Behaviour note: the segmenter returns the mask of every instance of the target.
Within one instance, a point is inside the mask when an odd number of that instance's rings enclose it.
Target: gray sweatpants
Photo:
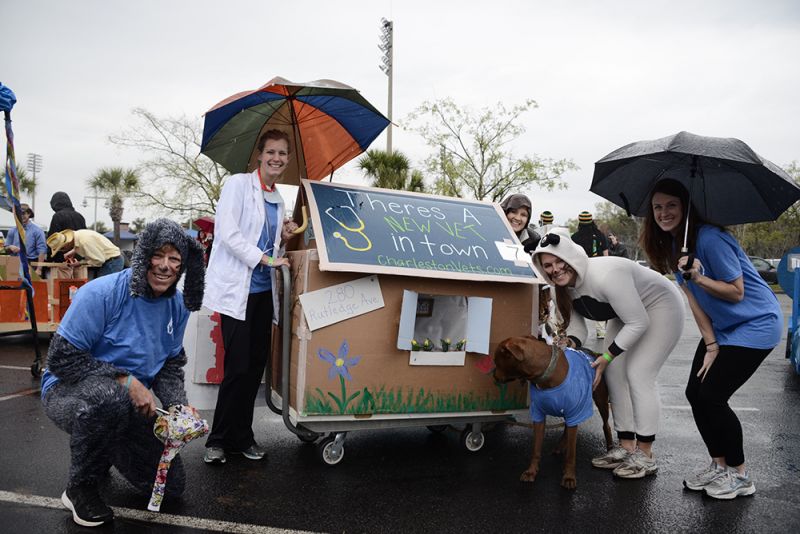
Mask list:
[[[163,446],[153,433],[154,418],[145,418],[135,411],[125,388],[112,378],[103,376],[89,376],[75,384],[58,383],[44,396],[43,403],[45,414],[61,429],[70,434],[71,461],[68,487],[86,483],[97,483],[106,476],[112,464],[142,495],[150,495]],[[185,475],[180,456],[173,460],[167,478],[166,495],[176,497],[182,495],[185,485]]]

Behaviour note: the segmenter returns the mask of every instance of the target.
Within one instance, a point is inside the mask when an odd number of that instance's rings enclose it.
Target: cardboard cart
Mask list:
[[[343,460],[345,433],[360,429],[423,426],[438,432],[450,425],[464,425],[461,442],[469,451],[477,451],[484,445],[483,425],[528,416],[528,387],[518,382],[500,385],[493,380],[490,354],[503,338],[535,332],[538,318],[538,282],[529,255],[525,253],[496,204],[397,191],[304,181],[300,196],[310,212],[311,224],[289,255],[292,268],[282,267],[282,323],[272,360],[267,402],[301,440],[314,441],[324,436],[318,445],[321,459],[331,466]]]

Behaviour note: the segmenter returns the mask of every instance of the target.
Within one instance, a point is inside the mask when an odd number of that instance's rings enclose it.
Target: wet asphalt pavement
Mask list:
[[[517,481],[530,456],[531,429],[517,425],[499,425],[487,433],[483,450],[470,454],[459,442],[459,428],[436,434],[422,428],[357,431],[346,436],[344,461],[334,468],[321,464],[314,445],[302,443],[266,407],[261,395],[257,410],[256,438],[270,450],[264,463],[231,456],[224,466],[206,466],[202,461],[203,443],[191,443],[181,454],[188,467],[188,491],[180,501],[164,501],[161,514],[146,512],[147,499],[136,496],[116,473],[103,494],[116,511],[116,521],[92,531],[126,533],[271,532],[296,531],[333,532],[665,532],[786,533],[800,530],[800,380],[784,357],[785,338],[731,402],[743,424],[747,462],[758,491],[755,496],[720,502],[682,488],[682,478],[708,461],[683,394],[691,358],[699,336],[688,311],[685,334],[659,376],[663,406],[662,425],[655,447],[660,472],[643,480],[615,480],[610,472],[592,468],[589,459],[604,450],[599,416],[581,425],[578,440],[578,487],[574,492],[560,488],[560,461],[547,455],[534,485]],[[68,437],[44,416],[29,368],[34,356],[30,336],[0,337],[0,533],[84,533],[58,501],[68,473]],[[560,434],[552,419],[545,441],[545,451],[553,450]],[[790,299],[780,294],[786,320],[789,316]],[[48,340],[41,338],[43,352]],[[212,412],[202,412],[210,421]]]

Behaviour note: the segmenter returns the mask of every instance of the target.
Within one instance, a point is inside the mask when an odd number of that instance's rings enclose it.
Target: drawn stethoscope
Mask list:
[[[365,228],[365,223],[351,206],[342,205],[329,207],[324,211],[327,215],[344,229],[352,233],[359,234],[366,241],[366,246],[361,248],[352,246],[344,235],[338,231],[333,232],[332,236],[337,239],[340,239],[348,249],[361,252],[366,251],[371,249],[372,245],[371,241],[363,231]],[[358,222],[357,227],[350,227],[345,224],[335,216],[333,215],[332,211],[338,208],[349,210]]]

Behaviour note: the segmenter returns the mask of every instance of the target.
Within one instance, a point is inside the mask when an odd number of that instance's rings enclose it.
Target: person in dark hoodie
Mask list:
[[[56,232],[59,232],[66,229],[75,230],[87,229],[84,217],[74,209],[70,198],[67,193],[59,191],[53,194],[50,200],[50,205],[54,213],[51,220],[47,235],[49,237]],[[59,252],[51,256],[49,250],[47,261],[58,262],[64,262],[63,252]]]
[[[201,309],[205,274],[202,248],[174,221],[159,219],[147,225],[135,248],[131,268],[92,281],[79,289],[50,344],[47,367],[42,378],[41,396],[45,414],[61,429],[70,434],[71,463],[67,487],[60,500],[72,512],[74,521],[83,526],[99,526],[113,519],[113,511],[102,501],[98,486],[106,478],[112,465],[143,495],[150,494],[163,445],[153,434],[157,396],[164,408],[187,403],[183,369],[187,359],[182,343],[189,312]],[[166,496],[180,496],[184,490],[185,474],[179,457],[170,468]],[[179,277],[186,272],[183,294],[176,289]]]

